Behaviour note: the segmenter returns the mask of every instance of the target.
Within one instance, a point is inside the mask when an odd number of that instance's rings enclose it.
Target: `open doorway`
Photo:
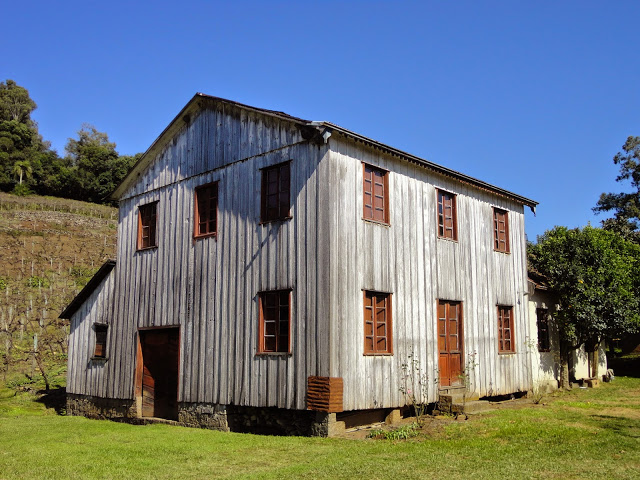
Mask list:
[[[151,417],[177,420],[178,414],[178,378],[179,356],[179,327],[174,327],[139,330],[139,341],[138,345],[136,389],[138,400],[139,411],[142,417]]]

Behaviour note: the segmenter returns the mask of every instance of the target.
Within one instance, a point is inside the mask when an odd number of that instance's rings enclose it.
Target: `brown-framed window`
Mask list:
[[[392,354],[392,323],[391,294],[387,293],[368,291],[364,291],[364,355]]]
[[[536,311],[537,320],[538,342],[538,352],[549,352],[550,350],[549,320],[549,314],[547,308],[537,308]]]
[[[513,306],[504,306],[498,305],[497,309],[498,315],[498,330],[499,344],[498,353],[515,353],[514,334],[514,329]]]
[[[287,162],[264,168],[262,170],[261,205],[261,221],[263,223],[280,220],[284,220],[290,218],[290,162]]]
[[[218,190],[218,182],[212,183],[200,186],[195,189],[195,216],[194,237],[199,238],[216,235],[217,231]]]
[[[106,358],[106,346],[107,338],[108,326],[104,324],[94,324],[95,335],[95,339],[94,358]]]
[[[363,219],[389,224],[389,197],[388,180],[389,172],[363,163]]]
[[[446,191],[438,189],[437,192],[437,212],[438,234],[439,237],[458,241],[457,240],[457,222],[456,199],[456,195]]]
[[[138,212],[138,234],[137,249],[139,250],[156,247],[157,245],[156,231],[157,223],[157,206],[158,202],[154,202],[140,206]]]
[[[260,309],[259,330],[259,344],[258,353],[290,353],[290,326],[291,322],[290,313],[290,290],[274,290],[274,291],[259,292]]]
[[[509,253],[510,249],[509,242],[509,235],[508,212],[504,210],[494,207],[493,212],[494,238],[494,249],[500,252]]]

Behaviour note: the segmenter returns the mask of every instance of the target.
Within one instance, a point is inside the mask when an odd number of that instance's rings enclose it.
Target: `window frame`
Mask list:
[[[272,290],[262,291],[258,293],[259,309],[259,315],[258,342],[257,355],[291,355],[291,295],[292,289],[280,289],[278,290]],[[274,337],[275,337],[275,350],[267,350],[265,343],[266,336],[265,321],[265,304],[269,295],[278,295],[278,311],[282,308],[281,300],[286,294],[287,302],[287,327],[286,350],[280,344],[280,327],[281,317],[274,321],[276,322]]]
[[[93,327],[94,333],[94,350],[93,354],[92,359],[98,359],[102,360],[107,358],[106,356],[107,350],[107,346],[108,324],[100,323],[94,323]]]
[[[363,290],[363,356],[393,356],[393,330],[392,307],[392,294],[388,292],[384,292],[369,290]],[[368,317],[367,309],[373,309],[378,296],[385,296],[385,319],[384,323],[385,327],[385,335],[376,335],[377,328],[374,314]],[[382,350],[377,348],[378,343],[380,338],[385,338],[386,349]],[[371,307],[367,307],[367,296],[372,295]],[[371,335],[367,335],[367,324],[371,324]],[[367,347],[367,338],[371,338],[371,348]]]
[[[219,196],[218,181],[214,181],[206,184],[200,185],[194,189],[194,226],[193,237],[195,240],[210,237],[217,237],[218,225],[218,206]],[[199,193],[204,192],[209,192],[214,189],[215,203],[215,215],[213,221],[215,224],[215,229],[212,231],[208,231],[205,233],[199,233],[201,223],[200,218],[200,208]],[[212,220],[208,220],[204,222],[208,227]],[[210,202],[212,196],[210,192],[207,200]]]
[[[510,252],[509,229],[509,211],[498,207],[493,207],[493,242],[494,251],[509,254]],[[500,221],[499,216],[504,215],[504,231],[502,231],[504,238],[500,238],[501,232],[499,227],[500,225]]]
[[[154,201],[138,206],[138,221],[137,244],[137,250],[139,251],[151,249],[158,247],[157,229],[158,217],[157,213],[158,211],[158,201]],[[153,240],[152,244],[150,240],[148,245],[144,245],[144,238],[143,234],[144,228],[149,228],[150,230],[149,238]],[[153,225],[149,225],[147,226],[143,225],[143,218],[148,218],[146,217],[153,216]],[[153,209],[152,215],[145,216],[143,212],[147,209]],[[151,234],[152,231],[153,237]]]
[[[538,352],[550,352],[551,348],[549,318],[549,309],[540,307],[536,309],[536,317],[538,341]]]
[[[509,305],[497,305],[498,349],[498,354],[516,354],[515,346],[514,321],[513,306]],[[508,318],[509,324],[506,328],[504,324],[506,312],[509,312]],[[509,343],[509,348],[507,349],[504,344],[508,341]],[[505,337],[505,330],[508,330],[508,338]]]
[[[273,222],[284,221],[291,219],[291,166],[292,160],[288,160],[277,164],[266,166],[261,168],[261,183],[260,206],[260,224],[264,224]],[[278,198],[278,216],[268,216],[267,198],[268,174],[274,170],[278,172],[278,190],[277,194]],[[288,184],[288,188],[286,192],[286,202],[281,198],[285,190],[281,190],[281,169],[285,167],[288,169],[288,173],[289,179]],[[282,207],[286,204],[286,212],[282,212]]]
[[[436,229],[438,238],[449,240],[456,242],[458,241],[457,214],[457,194],[451,192],[440,188],[436,188]],[[445,216],[445,205],[443,199],[441,202],[441,196],[444,200],[444,196],[450,196],[452,204],[451,209],[452,209],[451,218],[452,222],[451,235],[447,234],[446,222],[447,216]],[[440,213],[441,204],[443,212]],[[442,229],[442,235],[441,232],[441,227]]]
[[[389,197],[389,171],[373,165],[363,162],[362,161],[363,173],[363,204],[362,219],[366,221],[386,225],[390,225]],[[375,205],[374,207],[375,188],[374,173],[380,174],[382,181],[382,186],[383,190],[382,197],[383,208],[382,215],[382,219],[375,218]],[[372,175],[371,183],[372,183],[370,195],[371,195],[371,203],[367,204],[366,200],[367,194],[367,170],[370,170]],[[367,209],[368,205],[371,210],[370,214],[367,213]]]

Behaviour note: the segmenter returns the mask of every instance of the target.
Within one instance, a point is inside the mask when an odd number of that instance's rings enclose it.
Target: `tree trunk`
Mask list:
[[[559,351],[560,358],[560,376],[559,380],[560,384],[559,387],[566,390],[570,389],[569,368],[569,358],[570,350],[566,342],[560,341],[560,353]]]
[[[598,374],[599,354],[599,343],[596,343],[593,352],[592,372],[590,372],[591,376],[591,378],[598,378]]]

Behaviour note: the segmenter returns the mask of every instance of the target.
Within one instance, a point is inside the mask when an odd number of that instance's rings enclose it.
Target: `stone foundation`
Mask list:
[[[223,431],[229,431],[229,427],[226,407],[224,405],[212,404],[186,403],[179,404],[178,421],[182,425],[191,427],[204,428]]]
[[[135,401],[127,399],[115,399],[89,396],[67,393],[66,406],[67,415],[85,416],[86,418],[119,420],[122,421],[136,418],[137,415]]]
[[[206,428],[215,430],[274,435],[319,436],[325,437],[334,435],[344,431],[344,422],[336,421],[336,414],[332,414],[307,410],[292,410],[267,407],[250,407],[201,403],[179,403],[178,408],[178,421],[170,423],[189,427]],[[115,399],[87,396],[68,393],[66,402],[68,415],[75,415],[95,419],[106,419],[131,423],[142,424],[159,420],[137,416],[136,400],[124,399]]]
[[[321,436],[328,436],[330,432],[331,414],[306,410],[292,410],[269,407],[248,407],[231,405],[226,407],[230,431],[244,433],[251,433],[275,435]],[[335,423],[335,415],[333,417]]]

